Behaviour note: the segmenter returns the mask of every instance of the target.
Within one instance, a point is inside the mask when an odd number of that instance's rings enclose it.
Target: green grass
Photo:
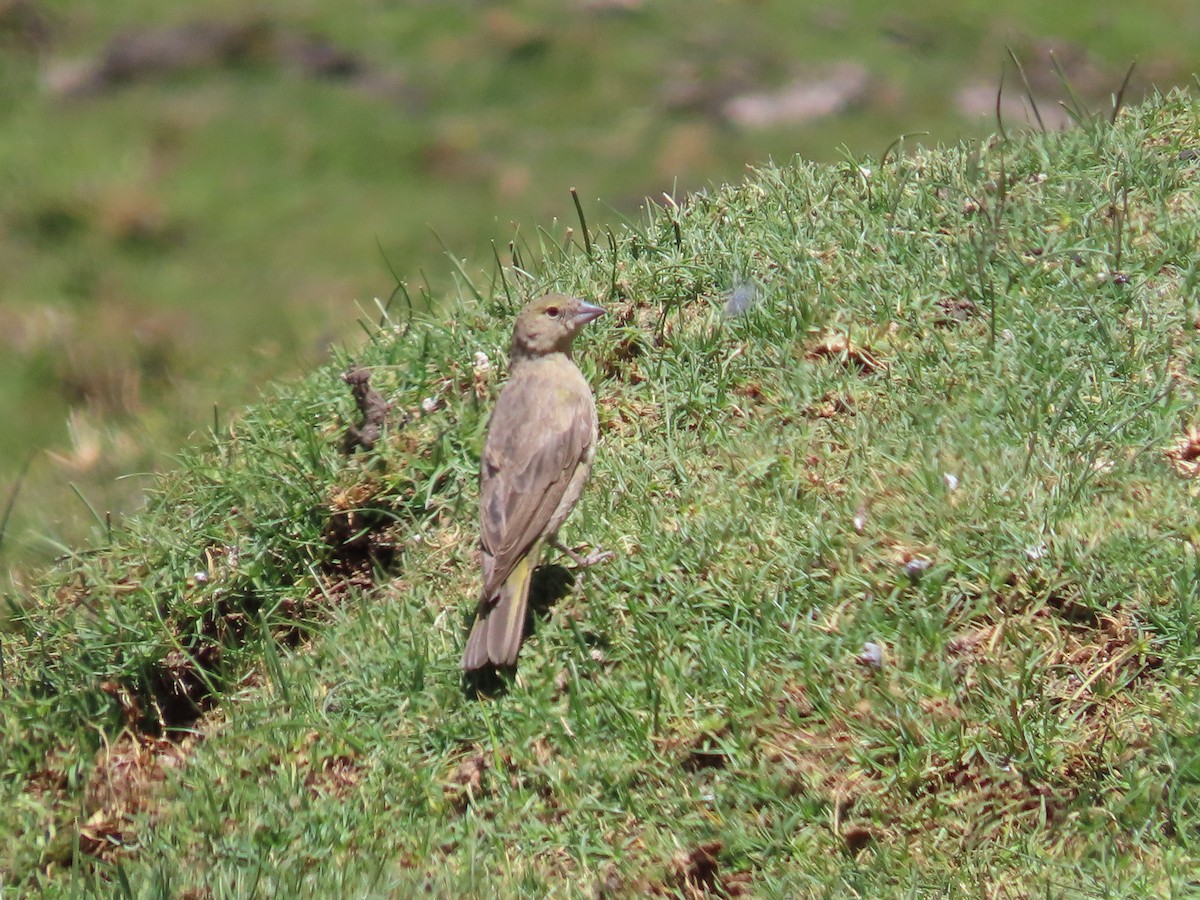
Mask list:
[[[355,418],[338,358],[298,383],[277,388],[156,483],[147,509],[67,559],[19,599],[0,656],[0,883],[13,892],[207,896],[573,896],[746,891],[753,896],[1184,896],[1195,890],[1200,789],[1198,481],[1176,442],[1196,425],[1198,160],[1200,103],[1179,93],[1074,132],[929,150],[890,160],[761,167],[743,182],[652,210],[642,223],[595,235],[594,257],[544,231],[472,299],[411,319],[392,310],[352,353],[392,405],[390,432],[371,454],[342,455],[342,426]],[[610,311],[578,349],[598,398],[602,437],[591,484],[564,537],[616,550],[616,560],[571,579],[549,566],[516,681],[491,699],[464,692],[457,664],[477,588],[476,460],[518,299],[553,287],[601,300]],[[741,317],[722,313],[735,278],[754,283],[756,303]],[[883,650],[879,667],[862,660],[868,642]]]
[[[301,372],[325,358],[327,344],[354,337],[357,309],[392,291],[391,265],[420,301],[426,274],[438,298],[452,288],[443,244],[473,273],[491,264],[491,248],[554,220],[575,222],[568,189],[578,187],[594,226],[615,225],[654,198],[739,179],[747,162],[882,154],[901,132],[921,133],[930,145],[995,129],[990,113],[968,118],[956,111],[955,92],[967,82],[995,86],[1011,45],[1045,93],[1062,95],[1039,46],[1053,44],[1090,103],[1104,107],[1132,59],[1141,60],[1131,97],[1148,84],[1170,85],[1190,78],[1200,24],[1191,0],[1155,0],[1112,11],[1090,3],[927,3],[917,12],[874,0],[838,5],[657,0],[624,15],[535,0],[504,5],[349,3],[332,12],[321,4],[264,0],[255,4],[177,1],[131,4],[39,3],[48,24],[49,45],[22,50],[12,10],[0,17],[0,420],[0,483],[5,495],[28,458],[33,461],[1,552],[4,566],[60,551],[39,536],[71,546],[91,520],[66,483],[73,482],[101,514],[137,508],[146,479],[117,477],[160,469],[165,454],[208,426],[215,404],[224,418],[253,398],[269,377]],[[324,37],[400,87],[392,92],[303,76],[273,58],[168,75],[93,96],[62,98],[44,87],[65,63],[96,58],[115,34],[198,21],[244,21],[251,16],[289,32]],[[858,104],[813,122],[742,132],[725,124],[717,110],[728,92],[773,88],[848,59],[866,65],[872,82]]]

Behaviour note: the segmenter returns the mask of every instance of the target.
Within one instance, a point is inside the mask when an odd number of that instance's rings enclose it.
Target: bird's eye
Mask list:
[[[560,308],[556,306],[551,306],[546,309],[546,314],[553,318],[558,318],[560,314]]]

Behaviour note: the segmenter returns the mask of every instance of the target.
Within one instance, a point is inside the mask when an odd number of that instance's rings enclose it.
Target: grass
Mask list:
[[[1070,132],[973,143],[877,160],[763,166],[742,182],[651,209],[643,221],[593,234],[593,254],[555,230],[540,231],[470,296],[434,314],[385,313],[352,354],[392,406],[388,432],[373,451],[345,456],[340,436],[356,412],[341,377],[347,355],[271,393],[157,482],[148,506],[29,586],[3,638],[0,732],[0,871],[7,891],[146,895],[497,896],[1183,896],[1195,890],[1200,783],[1196,433],[1199,103],[1181,92]],[[457,665],[477,586],[475,464],[518,299],[553,287],[599,299],[609,310],[577,354],[597,393],[602,435],[592,482],[563,537],[616,550],[616,560],[575,577],[555,563],[541,570],[534,623],[516,679],[485,699],[462,686]],[[725,315],[735,282],[746,310]]]
[[[1140,59],[1132,93],[1189,79],[1200,23],[1190,0],[1155,0],[1115,11],[1087,3],[926,3],[918,12],[865,0],[830,9],[819,4],[655,1],[623,14],[528,0],[493,9],[473,3],[385,4],[358,1],[331,12],[320,4],[260,0],[249,13],[243,3],[174,1],[96,5],[49,2],[0,10],[0,419],[0,487],[5,493],[32,459],[3,548],[4,567],[61,552],[85,534],[91,516],[67,485],[71,481],[102,515],[137,508],[147,479],[127,476],[162,468],[164,454],[209,426],[215,404],[222,418],[253,399],[269,377],[305,371],[325,358],[328,345],[355,335],[354,317],[391,289],[389,266],[404,276],[418,302],[427,277],[437,298],[452,289],[446,247],[473,273],[491,264],[491,249],[555,219],[575,222],[567,189],[577,187],[594,226],[613,226],[638,213],[643,199],[739,179],[748,160],[877,156],[902,132],[920,132],[929,144],[993,130],[991,110],[973,117],[957,111],[956,91],[981,82],[990,97],[1010,45],[1018,52],[1050,112],[1060,91],[1043,49],[1052,43],[1088,102],[1105,103],[1132,59]],[[47,88],[73,62],[101,59],[113,36],[196,22],[262,22],[293,38],[314,35],[356,59],[371,78],[313,78],[268,52],[233,64],[201,65],[84,96],[64,97]],[[846,61],[862,62],[871,79],[859,101],[828,117],[751,131],[731,127],[718,111],[729,93],[772,89]],[[46,44],[23,40],[24,18],[44,21]]]

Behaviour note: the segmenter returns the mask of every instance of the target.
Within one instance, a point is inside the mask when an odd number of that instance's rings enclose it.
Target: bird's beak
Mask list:
[[[605,314],[605,310],[598,306],[584,301],[579,303],[573,318],[576,324],[581,326],[590,322]]]

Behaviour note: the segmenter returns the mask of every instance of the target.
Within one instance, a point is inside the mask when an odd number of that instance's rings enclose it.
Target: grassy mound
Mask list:
[[[588,249],[551,236],[499,271],[494,288],[428,322],[388,314],[353,355],[391,409],[374,448],[347,453],[342,435],[358,418],[341,361],[265,399],[161,482],[148,511],[62,564],[18,602],[3,642],[0,718],[0,865],[5,886],[207,895],[718,895],[999,895],[1186,891],[1198,864],[1200,558],[1197,554],[1197,246],[1200,239],[1200,110],[1182,93],[1124,113],[1115,125],[846,165],[766,167],[742,184],[670,205]],[[563,537],[616,550],[617,560],[576,577],[556,564],[543,569],[518,679],[486,698],[464,689],[456,667],[477,589],[475,465],[518,299],[551,287],[602,300],[611,314],[580,343],[579,360],[596,387],[602,434],[593,480]]]

